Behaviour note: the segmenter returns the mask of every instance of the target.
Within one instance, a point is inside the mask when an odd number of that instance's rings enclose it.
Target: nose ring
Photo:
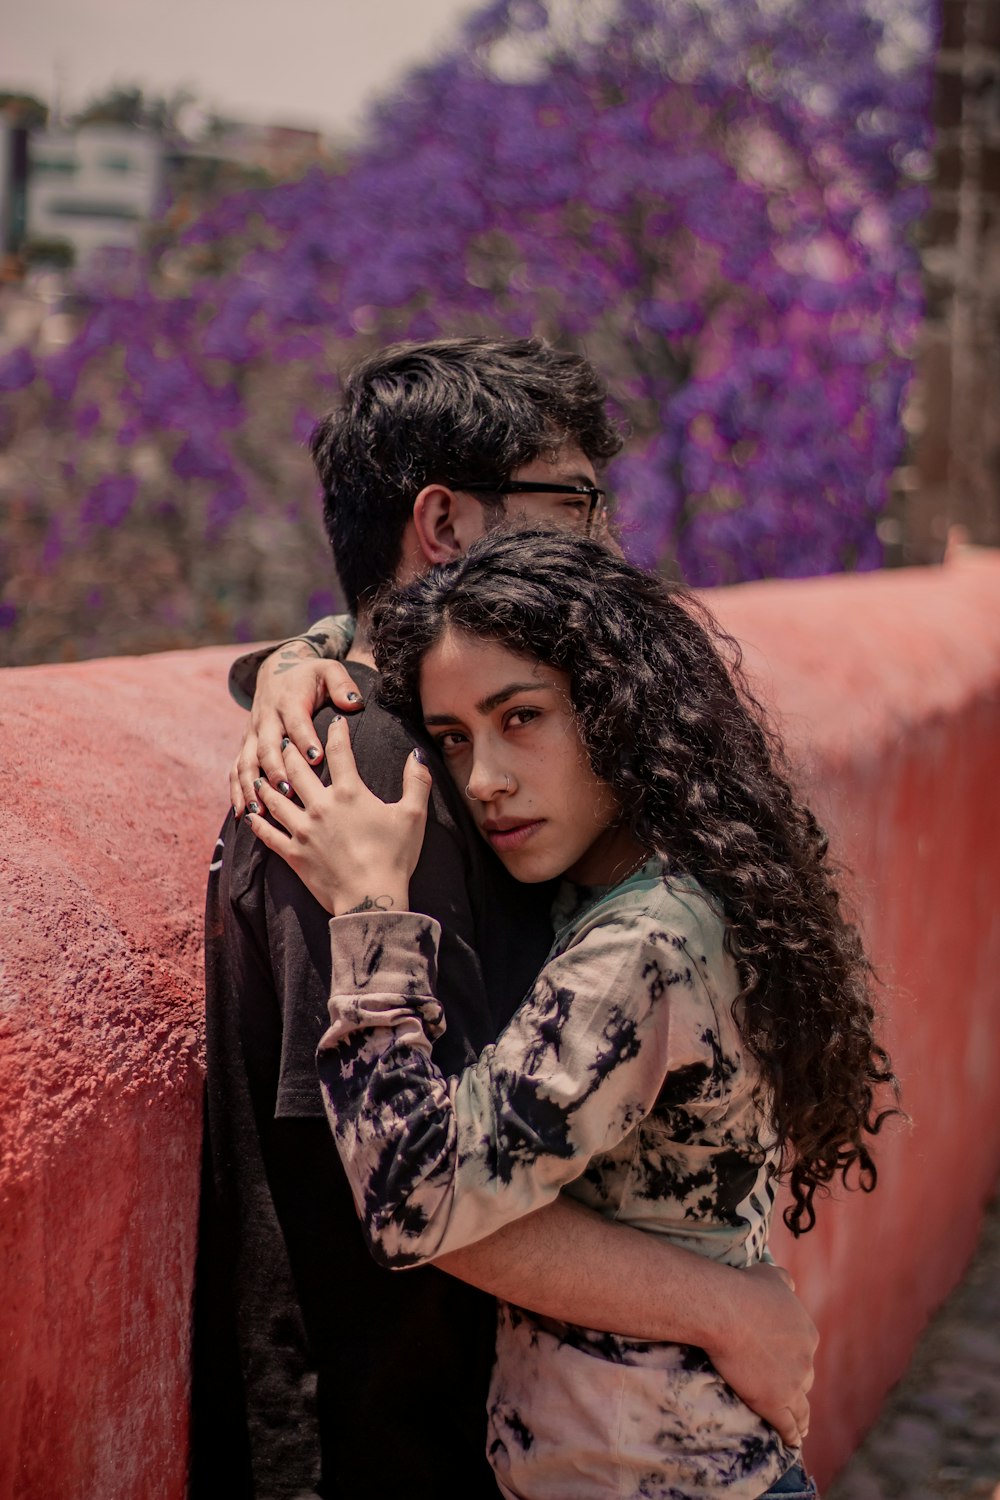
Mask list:
[[[470,789],[471,783],[465,787],[465,795],[470,800],[482,800],[472,793]],[[509,793],[511,784],[509,774],[505,773],[505,785],[503,791],[504,796]]]

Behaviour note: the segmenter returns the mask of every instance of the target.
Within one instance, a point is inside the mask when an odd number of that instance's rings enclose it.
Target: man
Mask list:
[[[665,1338],[704,1347],[737,1390],[794,1442],[807,1420],[806,1395],[814,1336],[809,1320],[778,1281],[718,1266],[562,1201],[431,1267],[392,1277],[369,1260],[325,1121],[312,1058],[325,1025],[330,966],[327,916],[290,871],[237,824],[261,769],[284,792],[280,722],[315,766],[323,759],[324,715],[311,719],[317,692],[288,686],[309,672],[299,658],[338,650],[337,622],[322,622],[306,641],[282,647],[262,675],[278,692],[279,713],[259,704],[233,777],[233,802],[209,890],[207,920],[208,1043],[207,1164],[195,1332],[193,1495],[299,1495],[310,1491],[318,1453],[322,1496],[402,1497],[496,1495],[482,1451],[493,1303],[473,1286],[555,1318],[646,1338]],[[349,376],[340,409],[319,425],[313,444],[338,574],[357,626],[344,668],[330,663],[327,678],[337,706],[349,712],[357,765],[373,790],[388,801],[399,796],[403,760],[423,736],[370,701],[376,680],[365,638],[365,615],[378,588],[459,554],[496,519],[513,514],[583,529],[601,524],[603,499],[595,472],[620,446],[589,364],[534,341],[459,340],[384,350]],[[435,1051],[445,1071],[454,1071],[497,1035],[545,958],[549,940],[546,891],[512,883],[478,839],[451,781],[429,753],[435,780],[427,838],[411,887],[412,904],[441,922],[440,989],[448,1026]],[[316,1432],[311,1425],[309,1367],[317,1371]],[[244,687],[260,663],[242,663]]]

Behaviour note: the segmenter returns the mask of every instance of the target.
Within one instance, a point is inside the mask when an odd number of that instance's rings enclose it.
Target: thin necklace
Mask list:
[[[553,921],[557,934],[573,923],[579,921],[585,912],[606,899],[609,892],[616,889],[633,875],[655,856],[647,852],[619,877],[604,885],[600,885],[596,888],[579,885],[567,876],[562,891],[575,889],[577,893],[576,900],[564,900],[562,894],[556,898],[553,908]]]
[[[626,872],[614,879],[611,883],[614,886],[622,884],[629,879],[635,874],[647,863],[654,857],[650,852],[646,851],[640,857]]]

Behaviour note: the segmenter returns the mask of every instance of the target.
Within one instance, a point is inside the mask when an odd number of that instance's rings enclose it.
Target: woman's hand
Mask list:
[[[706,1349],[717,1371],[745,1402],[771,1425],[789,1446],[799,1447],[808,1433],[810,1412],[808,1397],[814,1378],[813,1358],[818,1344],[818,1334],[810,1315],[794,1295],[794,1281],[783,1268],[759,1263],[737,1273],[741,1279],[738,1302],[732,1307],[730,1326],[725,1336]]]
[[[262,771],[273,786],[285,777],[281,748],[286,737],[315,768],[324,756],[312,723],[312,714],[329,699],[340,712],[356,712],[362,705],[362,694],[345,666],[339,661],[318,657],[306,642],[291,641],[271,654],[260,667],[248,726],[239,752],[230,772],[231,802],[237,818],[257,799],[253,788]]]
[[[408,909],[409,880],[421,854],[432,777],[419,748],[408,756],[404,767],[402,798],[395,804],[384,803],[365,786],[356,769],[346,721],[338,715],[330,726],[326,746],[331,785],[325,788],[297,749],[290,743],[284,751],[278,791],[259,778],[254,791],[280,828],[269,823],[261,816],[248,815],[246,820],[259,840],[288,863],[326,910],[337,916],[355,909]],[[302,806],[290,800],[294,793]]]

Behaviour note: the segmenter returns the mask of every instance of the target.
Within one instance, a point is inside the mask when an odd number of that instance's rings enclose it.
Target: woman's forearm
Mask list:
[[[655,1102],[668,1067],[668,995],[677,951],[659,922],[639,922],[631,913],[594,923],[574,945],[549,960],[500,1038],[457,1078],[447,1081],[433,1065],[430,1042],[442,1013],[435,996],[437,924],[408,911],[345,914],[330,923],[334,973],[330,1028],[321,1041],[316,1061],[327,1112],[373,1254],[384,1263],[401,1269],[464,1247],[555,1200],[561,1188],[581,1174],[595,1156],[616,1146]]]

